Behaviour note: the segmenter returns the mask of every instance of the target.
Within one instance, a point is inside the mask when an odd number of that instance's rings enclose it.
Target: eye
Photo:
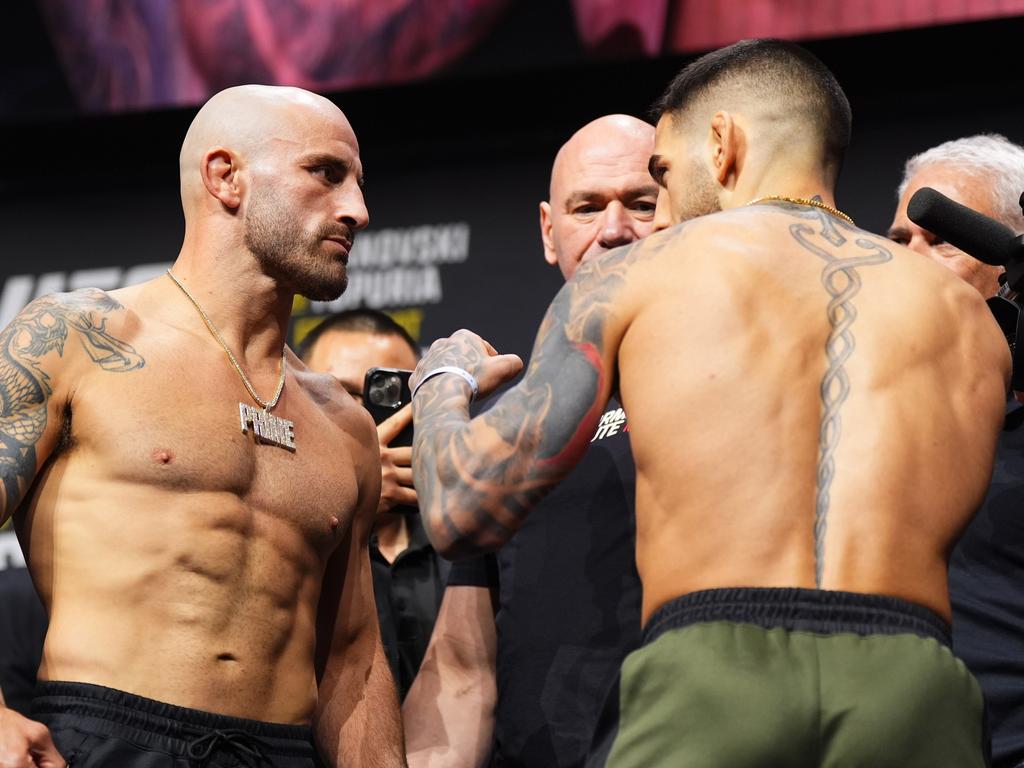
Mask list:
[[[632,209],[637,212],[654,214],[656,207],[656,203],[647,201],[638,201],[632,205]]]
[[[898,244],[905,246],[909,245],[909,238],[904,234],[900,232],[888,232],[886,236],[891,241]]]
[[[320,165],[310,169],[311,174],[322,179],[328,183],[334,184],[341,181],[341,175],[335,167],[327,165]]]
[[[601,210],[597,205],[588,204],[577,207],[573,211],[573,215],[592,215],[597,213]]]

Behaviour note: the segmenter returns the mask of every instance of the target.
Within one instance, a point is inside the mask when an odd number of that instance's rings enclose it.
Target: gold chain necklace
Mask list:
[[[225,352],[248,393],[263,410],[239,402],[239,412],[242,432],[247,433],[251,427],[257,441],[274,444],[295,451],[294,425],[292,421],[274,416],[270,412],[278,403],[283,391],[286,377],[285,358],[285,349],[282,348],[279,380],[274,396],[268,402],[261,399],[228,345],[219,331],[196,299],[168,268],[167,274],[196,309],[206,326]]]
[[[800,205],[806,205],[815,207],[823,210],[845,221],[851,225],[856,226],[852,218],[841,211],[820,201],[812,199],[791,197],[780,195],[767,195],[755,199],[746,204],[749,206],[768,201],[782,201]]]

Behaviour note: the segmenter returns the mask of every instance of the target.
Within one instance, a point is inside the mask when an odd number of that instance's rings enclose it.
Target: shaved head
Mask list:
[[[362,171],[357,140],[349,121],[338,107],[323,97],[298,88],[246,85],[227,89],[213,96],[198,112],[184,139],[179,158],[182,203],[186,224],[186,242],[211,243],[231,253],[246,252],[256,258],[263,272],[288,289],[314,300],[335,299],[347,286],[347,260],[356,232],[369,222],[362,194]],[[196,247],[197,252],[214,252],[209,245]]]
[[[553,163],[549,193],[552,200],[559,196],[566,185],[583,173],[600,172],[600,168],[620,158],[634,156],[646,150],[648,157],[654,140],[654,128],[648,123],[628,115],[614,114],[597,118],[579,129],[560,149]]]
[[[559,266],[567,280],[584,260],[617,246],[624,245],[649,234],[658,191],[646,168],[654,143],[654,127],[632,116],[617,114],[598,118],[579,129],[560,149],[553,163],[548,202],[541,204],[541,224],[546,261]]]
[[[357,145],[354,132],[343,112],[331,101],[319,95],[299,88],[257,85],[243,85],[226,89],[212,96],[198,112],[187,131],[179,156],[182,199],[188,217],[189,199],[202,193],[203,185],[200,170],[203,158],[210,149],[221,146],[234,152],[249,163],[258,158],[261,151],[279,142],[295,143],[311,128],[333,123],[340,131],[349,135],[353,144]]]

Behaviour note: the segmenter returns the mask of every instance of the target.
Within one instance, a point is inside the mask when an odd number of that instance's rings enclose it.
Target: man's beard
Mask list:
[[[681,223],[697,217],[721,211],[721,203],[718,196],[718,191],[706,167],[695,157],[691,157],[684,172],[688,185],[687,190],[688,194],[676,214],[674,223]]]
[[[338,298],[347,287],[347,267],[338,257],[332,257],[322,250],[322,242],[329,236],[341,236],[354,243],[354,232],[347,225],[339,223],[324,225],[311,235],[304,231],[297,220],[275,194],[268,192],[254,192],[245,213],[244,230],[244,243],[257,259],[265,273],[300,295],[312,300],[327,301]]]

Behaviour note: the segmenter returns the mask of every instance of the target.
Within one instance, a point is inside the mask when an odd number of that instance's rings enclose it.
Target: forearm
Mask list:
[[[315,737],[320,753],[331,768],[402,768],[406,766],[403,733],[397,694],[379,639],[375,639],[376,646],[369,670],[349,664],[344,667],[344,674],[334,675],[326,674],[320,686],[320,701],[315,722]]]
[[[426,383],[413,403],[414,419],[417,426],[414,434],[413,471],[422,518],[432,544],[443,555],[450,558],[461,557],[497,548],[505,543],[510,533],[497,526],[487,526],[483,515],[462,515],[461,510],[477,509],[480,468],[475,460],[491,453],[492,448],[480,444],[478,424],[481,419],[471,420],[469,414],[470,391],[464,380],[451,376],[434,378]]]
[[[468,681],[444,680],[438,673],[438,669],[421,669],[417,679],[420,690],[418,698],[429,697],[430,701],[410,701],[417,686],[413,686],[403,708],[409,768],[477,768],[484,765],[492,744],[496,692],[493,686],[482,687],[479,680]]]
[[[413,454],[414,480],[429,536],[436,549],[449,558],[495,549],[507,542],[523,523],[531,507],[571,470],[586,451],[611,390],[609,371],[613,370],[618,332],[610,333],[605,323],[608,299],[600,294],[601,279],[591,291],[569,282],[553,303],[540,330],[528,370],[522,380],[485,413],[471,420],[468,413],[470,386],[461,376],[431,374],[448,366],[461,366],[479,380],[486,375],[495,351],[470,332],[459,331],[449,339],[436,341],[417,367],[414,400],[415,444]],[[494,390],[481,384],[481,393]]]
[[[470,420],[468,412],[468,387],[457,377],[440,377],[425,384],[413,407],[417,426],[413,458],[414,478],[421,510],[433,546],[447,558],[460,558],[497,549],[506,544],[521,526],[529,509],[546,494],[563,473],[563,463],[544,456],[543,431],[538,423],[550,406],[550,392],[534,393],[521,385],[506,393],[491,410]]]
[[[453,586],[446,589],[433,634],[418,675],[406,699],[403,710],[410,764],[417,768],[474,768],[483,764],[489,754],[493,736],[494,711],[496,704],[496,632],[490,591],[487,587]]]
[[[491,749],[497,692],[495,681],[496,638],[488,590],[469,587],[453,587],[446,591],[442,614],[415,681],[403,705],[403,715],[410,768],[476,768],[483,765]],[[450,632],[440,627],[447,610],[453,609],[459,614],[452,622]],[[480,612],[486,612],[482,619],[475,616],[477,601],[482,601]],[[464,612],[455,604],[459,596],[469,609]]]

